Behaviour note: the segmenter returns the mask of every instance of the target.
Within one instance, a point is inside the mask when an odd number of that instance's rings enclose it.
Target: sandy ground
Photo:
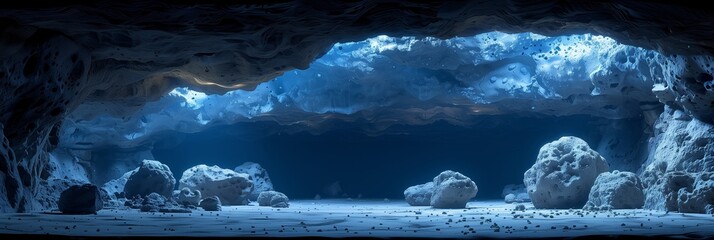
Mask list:
[[[252,206],[224,206],[221,212],[209,212],[196,210],[191,213],[143,213],[136,210],[105,209],[94,215],[66,215],[47,213],[0,214],[0,234],[40,234],[86,236],[169,236],[252,237],[256,236],[285,237],[323,236],[328,237],[403,237],[464,238],[481,237],[498,238],[571,237],[593,235],[631,235],[648,236],[679,235],[691,237],[714,237],[714,216],[706,214],[688,214],[643,210],[621,210],[594,212],[579,210],[533,210],[531,204],[525,204],[526,211],[514,211],[514,205],[496,201],[482,201],[470,202],[467,209],[444,210],[427,207],[410,207],[404,201],[330,200],[293,200],[289,209]]]

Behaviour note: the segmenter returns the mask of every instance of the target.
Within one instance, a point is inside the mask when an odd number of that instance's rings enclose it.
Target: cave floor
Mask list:
[[[51,213],[0,214],[0,234],[15,237],[35,237],[39,234],[48,234],[58,238],[69,236],[92,237],[140,237],[144,236],[169,237],[308,237],[316,236],[337,237],[471,238],[475,237],[494,238],[535,238],[605,236],[695,237],[714,237],[714,216],[707,214],[687,214],[645,210],[618,210],[597,212],[580,210],[534,210],[531,204],[525,204],[526,211],[514,211],[515,204],[507,204],[500,201],[475,201],[468,204],[466,209],[432,209],[428,207],[412,207],[401,201],[359,200],[291,200],[290,207],[283,209],[253,206],[224,206],[221,212],[210,212],[195,210],[191,213],[144,213],[131,209],[105,209],[94,215],[66,215]]]

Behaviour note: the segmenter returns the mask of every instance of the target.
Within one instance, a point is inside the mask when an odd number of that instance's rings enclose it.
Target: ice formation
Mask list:
[[[108,108],[99,103],[88,103],[79,107],[61,129],[61,144],[66,147],[79,145],[132,147],[152,141],[162,131],[197,132],[211,126],[246,121],[272,120],[285,124],[294,124],[309,131],[324,131],[330,127],[324,115],[335,115],[331,118],[355,121],[370,119],[363,127],[371,131],[387,128],[397,120],[409,124],[425,124],[441,119],[457,124],[468,124],[468,117],[485,114],[542,114],[555,116],[585,114],[615,119],[636,116],[658,102],[651,90],[655,82],[661,82],[665,75],[660,65],[670,60],[657,52],[620,44],[609,38],[587,34],[556,37],[546,37],[531,33],[511,34],[492,32],[469,37],[460,37],[449,39],[380,36],[357,42],[339,43],[305,70],[294,70],[269,82],[259,84],[254,91],[237,90],[221,95],[208,95],[185,88],[177,88],[158,101],[147,103],[144,107],[127,117],[113,117],[112,111],[118,111],[116,107]]]
[[[578,137],[567,136],[547,144],[541,148],[536,161],[534,165],[524,173],[524,181],[533,204],[537,208],[553,208],[557,209],[582,208],[588,200],[588,195],[599,174],[609,170],[608,163],[584,141]]]

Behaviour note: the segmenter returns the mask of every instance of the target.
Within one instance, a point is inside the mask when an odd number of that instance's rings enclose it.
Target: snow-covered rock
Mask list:
[[[249,196],[250,201],[256,201],[260,193],[266,191],[270,191],[274,190],[273,185],[268,174],[267,170],[263,168],[260,164],[252,162],[246,162],[241,165],[235,168],[234,171],[238,173],[244,173],[248,174],[253,182],[254,188],[253,192]]]
[[[204,197],[211,196],[216,196],[220,199],[222,204],[229,205],[244,205],[248,204],[248,198],[253,190],[253,182],[249,179],[250,175],[243,173],[237,173],[233,170],[221,168],[217,166],[209,166],[201,164],[190,168],[183,172],[179,186],[180,189],[187,188],[193,190],[199,190]]]
[[[221,209],[222,205],[220,200],[217,196],[213,196],[211,197],[205,198],[200,201],[199,206],[202,208],[206,211],[221,211]]]
[[[434,182],[429,182],[413,186],[407,188],[404,192],[405,199],[408,204],[412,206],[430,206],[431,202],[431,198],[434,190]]]
[[[609,170],[608,163],[595,151],[590,148],[586,142],[579,138],[567,136],[542,146],[534,165],[524,173],[524,181],[531,199],[536,208],[582,208],[586,202],[591,188],[599,174]]]
[[[173,197],[178,203],[183,205],[186,206],[198,206],[202,196],[200,191],[198,190],[192,190],[188,188],[183,188],[180,190],[175,190],[173,196]]]
[[[257,199],[259,206],[269,206],[277,208],[285,208],[289,206],[289,201],[288,197],[284,194],[280,192],[274,191],[265,191],[260,193]]]
[[[166,197],[171,197],[176,183],[176,181],[169,167],[166,165],[154,160],[144,160],[139,168],[129,176],[124,187],[125,196],[132,196],[137,195],[146,196],[154,192]]]
[[[645,197],[643,191],[643,185],[637,175],[631,172],[623,172],[615,170],[612,173],[608,172],[601,173],[597,178],[589,193],[588,201],[584,208],[591,210],[629,209],[643,208]]]
[[[103,203],[97,186],[92,184],[86,184],[82,185],[75,185],[63,191],[60,195],[58,203],[58,207],[61,212],[67,214],[91,214],[95,213],[103,208]]]
[[[431,197],[431,206],[434,208],[465,208],[467,202],[472,198],[476,196],[478,189],[475,183],[469,178],[460,173],[449,170],[447,170],[435,177],[433,181],[434,185],[434,191]]]

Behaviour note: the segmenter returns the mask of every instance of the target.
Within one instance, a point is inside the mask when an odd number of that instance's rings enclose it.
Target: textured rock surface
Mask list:
[[[88,184],[82,185],[75,185],[63,191],[62,192],[59,199],[58,206],[60,211],[66,214],[90,214],[95,213],[103,208],[103,203],[100,196],[99,189],[96,185]]]
[[[714,123],[712,76],[714,65],[710,56],[714,51],[711,28],[714,18],[705,5],[626,1],[589,3],[553,1],[436,2],[432,3],[370,1],[343,3],[304,2],[230,6],[213,4],[188,5],[145,1],[120,2],[102,1],[88,5],[60,6],[55,4],[17,3],[28,7],[8,7],[0,10],[0,50],[0,90],[0,123],[4,128],[1,168],[5,197],[0,198],[1,211],[28,211],[42,208],[34,196],[40,185],[41,173],[48,161],[47,152],[57,145],[59,124],[65,114],[81,103],[91,105],[80,120],[107,113],[116,116],[127,116],[147,101],[155,100],[177,86],[189,86],[206,92],[219,93],[238,88],[250,89],[291,69],[304,69],[317,57],[326,52],[333,43],[360,40],[376,34],[427,36],[446,38],[458,35],[463,36],[494,30],[509,32],[529,31],[549,35],[589,32],[613,37],[620,42],[680,54],[672,57],[654,57],[652,71],[664,73],[653,77],[658,85],[654,92],[658,99],[705,123]],[[638,88],[616,80],[644,79],[629,70],[613,75],[604,74],[615,69],[606,67],[592,75],[600,78],[592,89],[596,92],[630,91]],[[611,66],[640,65],[644,62],[620,50],[612,60],[622,63]],[[483,93],[488,96],[510,96],[504,88],[490,86]],[[453,115],[453,109],[437,108],[424,112],[433,115]],[[621,108],[605,104],[601,111]],[[562,97],[568,102],[580,102],[579,98]],[[129,134],[129,139],[141,138],[141,134]],[[72,145],[81,145],[88,142],[76,141]],[[428,99],[430,94],[415,94]],[[485,113],[489,109],[475,109]]]
[[[220,200],[217,196],[213,196],[211,197],[205,198],[200,201],[199,206],[205,210],[206,211],[221,211],[221,207],[222,205]]]
[[[681,171],[671,171],[667,172],[647,188],[647,200],[645,207],[653,209],[691,213],[714,213],[714,172],[689,173]]]
[[[144,160],[139,168],[129,176],[124,188],[125,195],[130,196],[138,195],[145,196],[151,193],[157,193],[166,197],[171,197],[175,187],[176,181],[171,171],[168,166],[157,161],[153,160]]]
[[[264,191],[259,194],[259,195],[257,199],[259,206],[269,206],[279,208],[285,208],[289,206],[289,201],[288,197],[284,194],[280,192],[274,191]]]
[[[50,175],[46,180],[40,180],[38,191],[35,195],[36,199],[44,209],[58,209],[57,205],[61,192],[75,185],[81,185],[89,183],[88,175],[84,167],[77,163],[75,159],[69,158],[65,155],[56,153],[50,154],[48,164],[46,165],[47,171]],[[103,202],[106,203],[104,196],[102,195]]]
[[[478,189],[475,183],[469,178],[460,173],[449,170],[447,170],[435,177],[433,181],[434,185],[434,191],[431,197],[431,206],[435,208],[465,208],[467,202],[472,198],[476,196]]]
[[[167,199],[163,196],[157,193],[153,192],[152,193],[144,195],[141,208],[139,209],[143,212],[159,212],[160,208],[166,205]]]
[[[524,173],[524,183],[535,208],[582,208],[586,202],[591,188],[597,177],[600,173],[608,171],[608,163],[598,153],[591,149],[585,141],[576,137],[561,137],[560,139],[544,145],[540,150],[534,165]]]
[[[200,191],[198,190],[192,190],[188,188],[181,188],[183,189],[174,191],[174,199],[180,204],[187,206],[198,206],[199,203],[202,198],[200,197],[202,196]]]
[[[273,185],[268,174],[267,170],[261,167],[260,164],[251,162],[245,162],[239,166],[234,169],[235,172],[240,173],[244,173],[248,174],[253,182],[254,188],[248,198],[252,201],[256,201],[260,193],[266,191],[270,191],[274,190]]]
[[[0,199],[0,212],[20,212],[42,210],[43,206],[37,202],[34,195],[40,187],[40,181],[45,179],[40,176],[48,161],[48,151],[57,146],[60,122],[64,117],[66,111],[74,109],[91,90],[87,88],[87,80],[88,70],[91,63],[90,56],[87,50],[65,35],[58,32],[14,23],[5,19],[0,21],[0,67],[0,124],[4,127],[0,134],[1,150],[0,171],[5,193]]]
[[[602,173],[596,178],[595,182],[590,191],[587,204],[583,208],[593,210],[628,209],[642,208],[644,204],[645,198],[643,191],[643,185],[637,175],[631,172],[621,172],[616,170],[611,173],[607,172]]]
[[[179,189],[188,188],[192,190],[199,190],[203,196],[217,196],[224,205],[244,205],[248,204],[248,199],[253,189],[253,184],[248,174],[242,173],[237,173],[229,169],[223,169],[217,166],[209,166],[201,164],[190,168],[184,171],[180,180]]]
[[[680,185],[693,186],[698,184],[692,181],[699,178],[694,175],[707,172],[714,172],[714,125],[708,124],[691,117],[681,110],[677,110],[666,106],[664,111],[657,120],[654,126],[655,135],[650,141],[650,152],[648,160],[643,167],[641,178],[645,186],[646,201],[644,207],[648,209],[671,210],[680,209],[671,201],[678,196],[677,190]],[[665,191],[665,188],[676,189],[671,191]],[[698,190],[697,194],[704,193]],[[668,197],[666,192],[670,192]],[[667,205],[668,201],[672,204]]]
[[[430,206],[431,202],[431,198],[434,190],[434,182],[429,182],[413,186],[407,188],[404,192],[405,199],[408,204],[412,206]]]
[[[116,198],[121,198],[130,197],[134,195],[126,195],[124,191],[124,188],[130,176],[134,174],[140,168],[137,168],[133,170],[125,173],[119,178],[111,180],[104,184],[102,187],[111,197]]]
[[[530,197],[527,192],[525,185],[521,184],[509,184],[505,186],[504,187],[502,191],[502,198],[503,196],[505,202],[508,203],[512,203],[516,202],[520,203],[525,202],[529,202],[531,201]]]

